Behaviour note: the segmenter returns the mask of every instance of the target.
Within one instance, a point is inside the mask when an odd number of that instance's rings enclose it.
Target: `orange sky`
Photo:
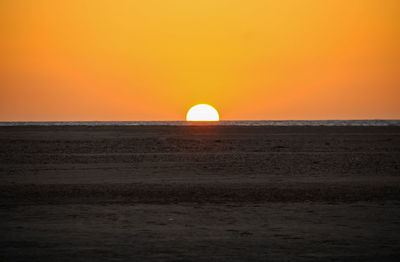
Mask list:
[[[400,119],[400,0],[394,0],[215,0],[190,1],[186,0],[149,0],[143,1],[121,0],[2,0],[0,6],[0,121],[89,120],[183,120],[190,106],[200,103],[212,104],[219,112],[222,120],[293,119],[366,119],[373,118]]]

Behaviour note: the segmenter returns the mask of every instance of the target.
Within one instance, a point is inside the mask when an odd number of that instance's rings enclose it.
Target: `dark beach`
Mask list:
[[[400,251],[400,126],[394,126],[340,126],[290,126],[199,126],[0,126],[0,261],[279,261],[398,261]]]

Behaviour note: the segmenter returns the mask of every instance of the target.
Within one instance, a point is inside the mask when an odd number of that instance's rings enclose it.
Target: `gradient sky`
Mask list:
[[[147,0],[143,1],[123,0],[0,0],[0,121],[89,120],[184,120],[187,111],[193,104],[206,103],[213,105],[219,112],[222,120],[293,119],[364,119],[375,118],[400,119],[400,0],[394,0],[217,0]]]

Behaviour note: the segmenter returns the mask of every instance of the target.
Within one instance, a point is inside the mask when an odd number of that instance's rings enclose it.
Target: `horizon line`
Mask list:
[[[339,119],[249,119],[231,120],[227,119],[215,121],[198,121],[176,120],[15,120],[17,121],[9,120],[0,120],[0,123],[18,123],[18,122],[22,123],[33,122],[31,123],[40,122],[190,122],[188,123],[195,122],[235,122],[246,121],[250,122],[265,121],[272,121],[270,122],[277,121],[400,121],[400,118],[365,118],[343,119],[337,118]]]

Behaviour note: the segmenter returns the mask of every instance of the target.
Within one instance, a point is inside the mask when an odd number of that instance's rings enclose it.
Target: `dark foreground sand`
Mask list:
[[[237,127],[229,126],[57,127],[33,127],[0,127],[0,261],[275,261],[398,261],[400,256],[400,127]]]

